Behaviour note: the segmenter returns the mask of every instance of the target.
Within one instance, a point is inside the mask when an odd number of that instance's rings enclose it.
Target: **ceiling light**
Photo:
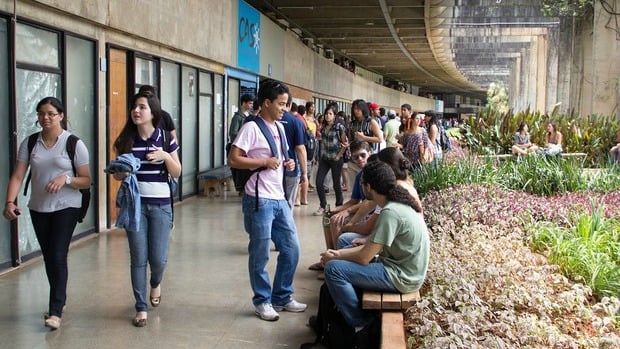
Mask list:
[[[314,10],[314,7],[312,6],[280,6],[276,8],[281,10],[284,9],[301,9]]]

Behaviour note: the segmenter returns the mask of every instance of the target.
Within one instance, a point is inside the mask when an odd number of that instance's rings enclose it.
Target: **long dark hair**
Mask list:
[[[370,117],[370,112],[367,102],[362,99],[357,99],[352,102],[351,107],[351,116],[352,120],[355,119],[355,115],[354,110],[356,107],[360,109],[363,115],[363,118],[366,119]]]
[[[60,124],[63,129],[67,130],[68,121],[67,119],[67,115],[64,107],[61,101],[55,97],[49,96],[48,96],[39,101],[36,107],[36,109],[37,113],[38,113],[41,107],[48,104],[55,108],[58,112],[63,114],[63,118],[60,120]]]
[[[162,113],[160,101],[153,93],[146,91],[148,92],[140,92],[132,97],[127,116],[126,122],[121,132],[116,140],[115,139],[114,147],[118,155],[129,153],[131,153],[133,147],[134,139],[138,133],[137,126],[133,121],[131,115],[132,111],[135,107],[136,101],[140,98],[146,98],[152,114],[152,123],[155,128],[158,128],[162,118]]]
[[[362,170],[362,178],[364,182],[370,185],[370,187],[378,193],[387,197],[388,201],[398,202],[412,207],[417,212],[421,212],[421,208],[417,205],[415,200],[411,195],[408,190],[398,185],[394,172],[389,165],[381,161],[369,161]]]
[[[406,180],[409,175],[409,170],[412,164],[411,161],[406,158],[398,148],[392,147],[387,147],[379,152],[377,155],[379,160],[389,165],[392,169],[395,175],[397,180]]]

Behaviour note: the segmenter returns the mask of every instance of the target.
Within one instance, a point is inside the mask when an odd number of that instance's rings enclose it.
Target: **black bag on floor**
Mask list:
[[[317,315],[310,318],[309,325],[313,329],[317,336],[314,343],[308,343],[302,344],[300,349],[308,349],[320,344],[329,349],[372,349],[379,348],[380,331],[380,323],[377,317],[372,324],[356,335],[355,330],[346,321],[342,315],[338,310],[329,292],[327,285],[323,283],[320,289],[318,311]]]

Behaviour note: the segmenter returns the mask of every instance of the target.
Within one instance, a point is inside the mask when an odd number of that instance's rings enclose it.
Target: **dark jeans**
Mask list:
[[[44,260],[46,272],[50,286],[49,305],[48,315],[62,317],[62,309],[66,301],[66,290],[68,275],[67,258],[69,245],[80,213],[81,208],[67,208],[62,210],[48,213],[43,213],[30,210],[32,223],[41,249]]]
[[[343,204],[343,197],[341,183],[341,175],[344,161],[341,157],[339,161],[333,160],[321,159],[319,161],[319,165],[316,177],[316,187],[320,202],[320,207],[325,208],[327,204],[324,183],[325,177],[331,168],[331,171],[335,195],[336,195],[336,206],[339,206]]]

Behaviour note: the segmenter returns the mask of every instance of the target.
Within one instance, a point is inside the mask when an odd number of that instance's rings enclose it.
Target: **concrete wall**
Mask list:
[[[592,81],[591,110],[589,113],[598,113],[607,115],[612,114],[617,114],[619,105],[618,94],[618,80],[620,77],[620,44],[620,26],[618,20],[618,15],[611,14],[604,10],[600,1],[595,1],[594,26],[592,45],[592,51],[593,55],[591,60],[593,77]],[[620,7],[620,0],[615,0],[615,6],[611,7],[617,12]],[[607,2],[613,3],[613,0]]]
[[[619,106],[620,60],[620,38],[618,34],[619,27],[613,16],[605,11],[599,2],[595,2],[594,14],[591,18],[571,19],[563,19],[559,43],[557,98],[562,104],[560,108],[561,112],[567,112],[574,111],[583,116],[593,114],[616,115],[620,118]],[[620,8],[620,0],[612,0],[615,4],[615,9]]]

